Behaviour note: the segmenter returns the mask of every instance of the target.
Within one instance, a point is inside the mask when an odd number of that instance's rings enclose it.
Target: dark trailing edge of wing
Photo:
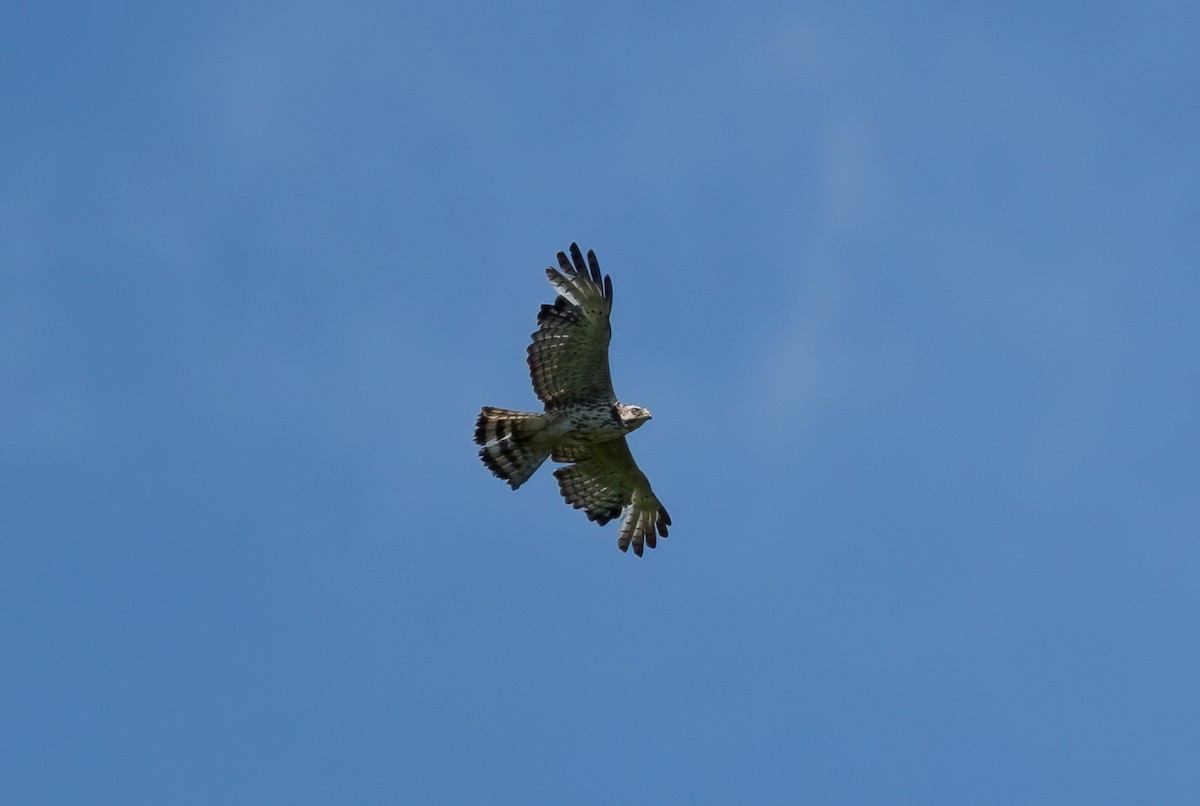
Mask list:
[[[590,521],[597,522],[599,526],[604,526],[616,517],[620,515],[620,509],[616,509],[615,513],[611,510],[602,512],[588,511],[585,510],[585,514]],[[572,505],[578,509],[583,508],[582,505]]]

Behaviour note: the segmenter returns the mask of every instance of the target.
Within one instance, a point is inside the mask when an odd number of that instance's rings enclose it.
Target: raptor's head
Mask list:
[[[622,422],[629,431],[633,431],[652,418],[649,410],[642,407],[617,403],[617,412]]]

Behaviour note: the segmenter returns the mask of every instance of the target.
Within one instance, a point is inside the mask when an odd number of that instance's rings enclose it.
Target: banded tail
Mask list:
[[[505,481],[515,490],[528,480],[549,456],[550,450],[536,446],[533,437],[545,427],[546,421],[543,414],[516,411],[484,406],[478,419],[474,440],[476,444],[481,445],[480,458],[492,473]]]

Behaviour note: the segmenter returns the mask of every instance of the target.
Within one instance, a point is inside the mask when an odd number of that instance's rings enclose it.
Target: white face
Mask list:
[[[637,406],[622,405],[621,410],[621,418],[625,425],[631,430],[635,429],[652,418],[648,409]]]

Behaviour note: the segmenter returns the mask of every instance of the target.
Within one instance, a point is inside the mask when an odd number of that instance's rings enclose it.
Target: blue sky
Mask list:
[[[1195,3],[1018,3],[959,10],[939,4],[263,4],[22,4],[0,29],[0,399],[0,800],[16,803],[1187,803],[1200,791],[1200,462],[1200,270],[1200,64]],[[541,270],[573,240],[596,250],[615,287],[613,362],[617,394],[656,413],[630,444],[675,521],[670,538],[639,561],[561,500],[546,469],[515,495],[481,466],[470,438],[479,406],[534,407],[523,355],[538,306],[553,296]]]

